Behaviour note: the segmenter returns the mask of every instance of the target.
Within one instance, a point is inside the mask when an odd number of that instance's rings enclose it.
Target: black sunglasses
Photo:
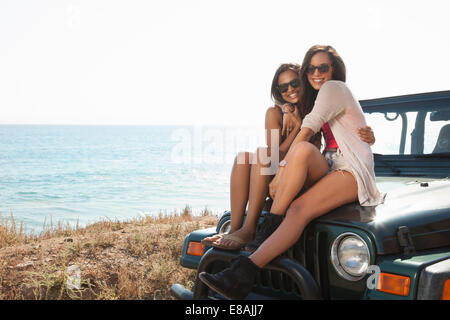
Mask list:
[[[327,73],[329,71],[330,67],[330,65],[328,64],[320,64],[319,66],[309,65],[307,68],[307,73],[312,74],[314,73],[316,69],[318,70],[320,74]]]
[[[288,91],[289,87],[289,85],[294,88],[298,88],[300,84],[300,80],[297,78],[296,78],[287,83],[279,84],[278,87],[281,93],[284,93]]]

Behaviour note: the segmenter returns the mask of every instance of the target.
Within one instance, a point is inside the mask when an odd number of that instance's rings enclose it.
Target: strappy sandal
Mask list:
[[[230,240],[238,244],[239,245],[235,246],[226,245],[214,242],[209,245],[215,248],[219,248],[220,249],[233,251],[234,250],[239,250],[243,248],[247,243],[247,242],[240,238],[231,234],[224,234],[221,238],[221,240]]]

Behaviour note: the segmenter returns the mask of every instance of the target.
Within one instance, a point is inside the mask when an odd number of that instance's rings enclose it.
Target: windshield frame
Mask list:
[[[375,172],[377,176],[397,176],[420,177],[446,178],[450,177],[450,153],[423,153],[424,137],[424,125],[427,115],[435,111],[444,110],[450,110],[450,90],[446,91],[441,91],[398,96],[363,100],[359,101],[364,113],[367,114],[380,113],[385,115],[386,120],[401,118],[402,122],[401,139],[399,147],[398,154],[374,154],[375,166]],[[405,144],[407,137],[408,122],[405,115],[409,112],[417,112],[417,116],[411,132],[411,154],[405,154]]]
[[[417,112],[417,116],[411,132],[411,152],[407,154],[416,155],[420,155],[424,154],[424,145],[425,121],[428,114],[433,114],[433,112],[447,110],[450,112],[450,91],[442,91],[407,95],[381,98],[365,100],[359,100],[360,104],[365,114],[384,114],[386,121],[395,121],[400,115],[402,125],[400,142],[398,152],[393,155],[404,155],[407,136],[408,122],[407,114]],[[394,116],[388,116],[388,114],[394,114]]]

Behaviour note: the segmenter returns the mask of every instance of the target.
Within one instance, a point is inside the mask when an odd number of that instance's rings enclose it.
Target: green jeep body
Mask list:
[[[444,284],[450,280],[450,101],[450,91],[445,91],[360,101],[369,123],[374,129],[378,144],[387,145],[391,141],[383,141],[383,131],[396,127],[390,139],[396,143],[395,152],[381,153],[374,151],[375,169],[378,188],[387,194],[384,204],[374,207],[363,207],[356,203],[344,205],[316,219],[308,225],[297,243],[286,252],[260,271],[249,299],[442,299]],[[230,260],[239,253],[206,247],[202,257],[186,254],[190,241],[199,242],[204,238],[225,230],[229,224],[230,212],[226,211],[221,217],[216,228],[197,230],[186,236],[181,255],[181,265],[199,271],[217,272],[229,265]],[[366,272],[359,276],[346,273],[337,257],[342,250],[339,243],[348,237],[362,241],[367,248],[369,260]],[[197,279],[192,292],[177,284],[172,286],[172,292],[178,299],[222,299]],[[403,294],[388,292],[379,286],[379,273],[400,276],[408,280],[408,290]],[[260,217],[268,213],[271,203],[269,198]],[[388,122],[378,129],[375,124],[383,117]]]

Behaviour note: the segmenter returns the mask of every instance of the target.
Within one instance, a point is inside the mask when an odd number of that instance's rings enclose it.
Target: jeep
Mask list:
[[[360,101],[368,124],[372,126],[377,139],[373,147],[377,185],[380,191],[388,193],[384,203],[375,207],[363,207],[356,203],[348,204],[335,209],[309,223],[297,243],[281,256],[275,259],[260,271],[248,299],[399,299],[403,300],[424,299],[429,300],[450,299],[450,91],[442,91],[365,100]],[[197,274],[203,271],[215,273],[228,266],[230,262],[239,252],[228,251],[203,246],[200,242],[203,238],[230,230],[230,212],[226,211],[219,219],[217,227],[195,231],[186,236],[181,253],[181,263],[183,267],[197,269]],[[177,299],[224,299],[197,278],[191,291],[175,283],[170,290]],[[261,217],[268,213],[272,202],[269,197],[261,213]],[[240,254],[251,254],[242,250]]]

